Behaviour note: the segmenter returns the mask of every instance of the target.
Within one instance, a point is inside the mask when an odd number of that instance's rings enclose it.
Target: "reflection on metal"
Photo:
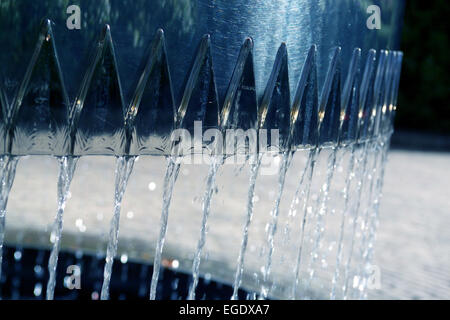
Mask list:
[[[36,4],[23,1],[8,2],[0,9],[0,26],[3,31],[0,39],[2,70],[0,93],[2,112],[0,116],[0,154],[23,155],[27,154],[70,155],[109,155],[170,154],[172,146],[169,135],[175,127],[192,130],[194,121],[203,121],[203,128],[253,128],[257,122],[260,128],[280,130],[281,149],[309,148],[319,144],[349,143],[357,139],[364,140],[391,130],[393,107],[388,103],[395,97],[398,86],[401,55],[397,50],[403,1],[358,1],[344,0],[260,1],[256,2],[195,0],[189,1],[93,1],[81,0],[82,19],[82,30],[70,30],[66,28],[67,15],[64,1],[55,1],[50,4]],[[366,27],[367,7],[373,2],[382,9],[381,30],[370,30]],[[53,20],[44,20],[36,42],[39,13]],[[360,70],[360,60],[367,60],[364,72]],[[93,55],[86,54],[94,42]],[[98,27],[106,24],[98,38]]]

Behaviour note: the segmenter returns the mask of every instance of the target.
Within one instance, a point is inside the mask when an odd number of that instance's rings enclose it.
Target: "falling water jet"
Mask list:
[[[58,158],[60,166],[57,186],[58,206],[57,211],[53,225],[51,235],[51,240],[53,244],[52,250],[49,259],[48,263],[49,279],[47,283],[46,296],[46,300],[53,300],[56,283],[56,272],[63,228],[63,217],[66,204],[68,198],[69,190],[78,159],[78,157],[64,156]]]
[[[132,172],[136,157],[134,156],[121,156],[117,158],[115,176],[116,174],[115,183],[114,206],[114,211],[110,226],[109,239],[107,247],[106,261],[104,269],[104,278],[101,293],[101,300],[109,300],[109,288],[112,272],[113,262],[117,252],[119,229],[120,214],[122,201],[126,188],[128,180]]]
[[[392,122],[397,102],[397,93],[399,82],[399,77],[401,66],[402,54],[394,52],[390,54],[388,51],[386,68],[384,76],[384,85],[383,106],[376,127],[376,134],[380,135],[375,143],[374,149],[373,180],[371,184],[368,208],[366,210],[364,224],[364,229],[361,248],[360,249],[361,262],[359,270],[359,278],[361,282],[359,294],[360,299],[367,297],[366,288],[368,284],[369,276],[366,271],[370,266],[372,259],[375,236],[378,220],[379,206],[384,180],[384,173],[387,160],[390,139],[393,131],[393,124]]]
[[[359,257],[363,258],[366,244],[368,228],[369,216],[372,206],[373,197],[377,197],[374,191],[378,182],[377,176],[380,171],[380,165],[378,160],[383,153],[382,146],[378,146],[378,143],[372,142],[368,152],[369,152],[368,157],[371,156],[372,163],[368,163],[368,169],[367,177],[369,185],[368,186],[366,203],[367,207],[361,210],[363,214],[361,216],[361,239],[358,244],[360,248],[359,249]],[[358,270],[356,273],[359,284],[362,284],[362,278],[361,278],[365,265],[361,262],[360,266],[356,269]]]
[[[319,151],[328,146],[332,147],[331,153],[328,158],[327,165],[327,171],[325,181],[320,189],[319,196],[316,202],[312,207],[311,212],[316,219],[316,225],[311,227],[311,237],[316,239],[311,239],[313,244],[307,269],[310,275],[305,287],[305,293],[309,291],[310,287],[315,271],[312,267],[318,254],[319,246],[322,234],[323,222],[327,210],[328,196],[331,182],[334,175],[336,164],[336,158],[342,126],[346,109],[341,106],[341,72],[340,59],[341,47],[336,47],[333,51],[324,85],[322,90],[319,107],[318,139],[320,147]],[[305,225],[303,223],[302,228],[302,235],[301,246],[303,246],[304,232]],[[304,221],[306,220],[307,208],[304,211]],[[295,288],[299,284],[295,282]],[[301,260],[301,256],[297,258]]]
[[[180,165],[176,158],[172,157],[167,157],[168,163],[164,180],[163,193],[163,204],[161,216],[160,221],[160,231],[159,236],[156,247],[153,267],[153,271],[150,290],[150,300],[155,300],[161,264],[161,258],[164,245],[167,228],[169,209],[171,201],[174,186],[178,176]]]
[[[364,142],[362,149],[361,146],[357,156],[356,154],[355,164],[357,171],[356,175],[357,181],[357,189],[355,199],[356,203],[354,208],[351,210],[358,216],[359,209],[361,204],[362,191],[365,184],[365,179],[366,177],[365,173],[367,167],[368,159],[367,155],[369,142]],[[348,286],[350,266],[354,247],[356,230],[357,220],[357,216],[353,220],[353,225],[351,239],[350,244],[349,255],[344,268],[344,277],[343,296],[344,300],[347,299]]]
[[[278,193],[271,213],[272,219],[269,227],[267,239],[267,246],[269,250],[267,256],[266,263],[263,270],[263,280],[264,282],[262,286],[260,295],[263,299],[267,298],[268,292],[268,288],[264,287],[270,275],[272,263],[272,259],[274,248],[274,238],[276,233],[280,203],[284,188],[286,174],[291,162],[293,156],[293,152],[288,151],[283,153],[282,159],[282,163],[279,170]]]
[[[344,241],[343,241],[345,226],[345,222],[348,214],[350,201],[349,192],[354,175],[355,157],[355,146],[353,145],[350,153],[349,166],[348,171],[345,182],[345,186],[343,192],[344,203],[344,207],[342,211],[342,216],[341,223],[339,229],[339,236],[337,248],[337,253],[335,271],[332,280],[332,287],[330,293],[330,299],[333,300],[336,298],[336,286],[340,276],[340,268],[342,261],[342,257]]]
[[[7,155],[2,155],[4,156],[0,156],[0,280],[2,275],[2,269],[3,247],[5,233],[5,229],[6,209],[10,190],[14,181],[17,163],[20,158]]]
[[[314,272],[313,265],[318,255],[317,252],[319,249],[319,245],[321,240],[323,224],[323,220],[327,213],[328,207],[329,196],[329,192],[332,181],[336,167],[336,163],[337,153],[338,147],[334,147],[328,159],[327,164],[327,170],[326,179],[320,190],[319,196],[317,200],[316,208],[319,210],[316,213],[317,217],[317,221],[314,232],[315,233],[315,237],[311,251],[311,259],[309,263],[308,270],[310,270],[309,278],[305,288],[305,292],[308,292],[314,277]]]
[[[368,159],[371,154],[375,152],[376,148],[376,142],[370,140],[363,143],[362,152],[357,159],[357,163],[362,161],[364,163],[360,167],[363,169],[358,171],[358,175],[357,196],[355,197],[356,203],[354,210],[356,216],[354,220],[351,237],[349,255],[344,270],[344,275],[343,298],[348,299],[348,287],[350,266],[353,256],[355,242],[356,226],[360,208],[362,191],[366,178],[370,178],[365,174],[368,163]],[[386,81],[385,76],[387,76],[386,68],[388,60],[388,52],[383,50],[380,53],[375,80],[373,84],[374,100],[371,105],[371,110],[370,121],[368,127],[371,135],[379,139],[378,135],[380,118],[382,111],[381,105],[383,103],[381,94],[385,91],[382,89],[382,85],[387,85],[382,81]]]
[[[362,197],[361,192],[364,186],[368,183],[370,183],[368,193],[367,191],[368,196],[369,208],[366,209],[362,217],[363,221],[362,224],[364,228],[367,221],[372,199],[373,189],[378,182],[378,179],[374,179],[375,176],[379,171],[378,159],[380,154],[383,158],[383,150],[378,150],[378,142],[375,141],[365,142],[365,149],[362,154],[364,158],[363,170],[359,172],[360,180],[358,183],[358,195],[356,207],[356,214],[360,211]],[[346,263],[344,271],[345,273],[344,277],[343,298],[348,300],[348,283],[350,279],[350,265],[355,253],[355,238],[357,222],[356,218],[353,224],[349,256]],[[365,230],[362,231],[361,248],[361,256],[363,253],[366,240]],[[373,164],[370,166],[370,155],[373,160]],[[366,169],[370,168],[370,173],[366,174]],[[363,272],[359,269],[358,275]],[[366,179],[369,179],[373,181],[367,181]]]
[[[303,216],[301,226],[300,237],[300,241],[299,248],[295,265],[294,270],[295,279],[291,295],[291,299],[296,299],[299,282],[299,273],[301,262],[301,258],[303,246],[304,238],[305,227],[307,220],[307,216],[308,206],[310,194],[311,185],[316,161],[321,149],[316,148],[312,150],[311,149],[308,161],[309,165],[307,169],[309,170],[308,172],[305,189],[302,191],[303,199],[303,207],[302,205]]]
[[[239,254],[237,262],[237,265],[233,287],[233,292],[231,300],[238,300],[238,291],[242,281],[242,277],[244,266],[244,262],[245,256],[248,240],[248,233],[251,222],[253,215],[254,195],[255,191],[256,179],[258,175],[260,166],[261,165],[262,155],[257,155],[256,161],[252,164],[251,169],[247,202],[247,208],[244,225],[242,233],[242,240]]]
[[[374,190],[375,199],[371,203],[371,207],[368,209],[372,212],[370,217],[368,217],[372,220],[367,222],[368,226],[368,239],[363,248],[365,250],[363,254],[363,262],[361,268],[365,268],[371,264],[377,224],[379,208],[380,199],[382,195],[382,191],[384,180],[384,173],[387,161],[389,146],[390,137],[383,141],[382,149],[379,156],[380,162],[378,166],[379,169],[377,177],[374,182],[375,184],[375,192]],[[368,279],[369,275],[365,274],[366,275],[362,275],[363,281],[364,286],[367,286]],[[365,290],[362,290],[360,298],[364,298],[363,297]]]
[[[290,205],[288,216],[289,217],[284,228],[285,241],[290,241],[291,237],[290,238],[292,220],[296,215],[296,207],[300,200],[300,192],[304,183],[306,175],[311,164],[312,158],[313,158],[314,150],[311,150],[307,158],[307,161],[302,172],[296,191]]]
[[[202,208],[202,219],[201,232],[193,262],[192,271],[193,281],[190,287],[188,296],[188,300],[195,300],[195,291],[197,287],[199,279],[199,268],[201,260],[201,255],[206,241],[207,227],[207,223],[210,212],[210,208],[217,172],[219,168],[223,161],[223,156],[215,156],[212,160],[206,181],[206,185]]]
[[[371,123],[371,117],[373,105],[372,96],[372,92],[375,80],[374,76],[376,56],[376,50],[369,50],[359,90],[356,87],[354,91],[359,95],[354,110],[358,112],[357,120],[355,124],[352,136],[357,140],[351,145],[347,174],[343,191],[344,207],[342,211],[337,250],[335,270],[332,280],[330,294],[330,299],[336,299],[336,290],[341,274],[342,254],[343,256],[345,224],[350,210],[350,200],[349,193],[353,180],[357,179],[356,193],[359,201],[361,194],[363,181],[361,175],[365,173],[361,171],[361,157],[364,157],[364,162],[366,161],[364,156],[367,151],[367,141],[359,142],[360,139],[364,140],[369,134]],[[348,90],[352,82],[350,79],[352,72],[350,71],[348,80],[345,86]],[[347,93],[343,100],[347,102],[351,96],[350,91],[346,91]],[[353,238],[356,226],[356,218],[353,222]],[[344,277],[347,277],[347,271],[344,266]],[[346,291],[346,279],[345,284],[341,290]],[[350,70],[357,65],[352,63]],[[353,71],[359,72],[354,69]]]

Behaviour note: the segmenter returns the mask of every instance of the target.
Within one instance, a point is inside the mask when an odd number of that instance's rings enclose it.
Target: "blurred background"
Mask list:
[[[420,1],[406,1],[401,47],[404,53],[397,115],[395,121],[395,131],[385,177],[384,194],[381,204],[380,221],[375,262],[381,269],[382,290],[371,290],[368,297],[386,299],[404,298],[413,299],[450,299],[450,237],[448,231],[450,224],[450,140],[450,102],[449,62],[450,46],[448,34],[450,2],[442,0],[424,2]]]
[[[404,24],[401,42],[401,49],[405,51],[399,97],[399,108],[396,118],[396,131],[393,141],[393,146],[400,147],[417,148],[439,150],[450,150],[450,114],[449,57],[450,44],[448,34],[448,16],[450,12],[450,2],[442,0],[438,0],[427,3],[416,1],[408,1],[405,9]]]

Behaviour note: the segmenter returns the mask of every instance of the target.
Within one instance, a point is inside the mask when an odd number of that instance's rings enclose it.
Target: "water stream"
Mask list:
[[[349,194],[350,187],[353,180],[355,176],[354,167],[355,169],[355,147],[353,144],[350,154],[347,176],[346,176],[344,189],[342,191],[342,196],[344,200],[344,207],[341,214],[342,217],[339,229],[339,237],[337,246],[337,250],[335,271],[332,280],[332,285],[330,293],[330,299],[333,300],[336,298],[336,287],[340,277],[340,271],[342,260],[344,242],[345,222],[347,218],[349,210],[350,199]]]
[[[376,232],[378,223],[378,217],[380,201],[382,196],[382,192],[384,180],[384,173],[387,161],[389,146],[389,138],[383,138],[383,141],[378,146],[377,151],[374,156],[374,178],[371,189],[372,196],[369,198],[370,200],[367,210],[366,220],[364,224],[365,228],[360,249],[361,261],[359,276],[361,283],[358,299],[363,299],[367,297],[367,290],[365,290],[368,285],[372,270],[372,263]]]
[[[159,276],[161,265],[161,258],[166,236],[169,211],[173,190],[175,183],[177,179],[180,167],[180,163],[178,163],[174,157],[168,157],[168,163],[164,180],[163,193],[163,204],[161,216],[160,221],[160,229],[159,236],[156,247],[153,267],[153,271],[150,289],[150,299],[155,301]]]
[[[188,300],[195,300],[195,291],[197,287],[199,278],[199,268],[201,260],[202,251],[206,241],[207,227],[207,223],[210,212],[211,201],[213,194],[214,188],[217,172],[219,168],[223,161],[223,156],[217,156],[212,158],[212,163],[211,163],[206,182],[205,194],[204,195],[202,207],[202,221],[200,233],[200,237],[198,242],[196,252],[194,258],[192,269],[193,282],[191,284],[188,296]]]
[[[324,219],[326,219],[328,208],[329,197],[329,193],[336,167],[336,161],[338,148],[334,146],[327,160],[327,168],[325,181],[321,187],[315,208],[314,213],[317,219],[316,225],[314,230],[313,241],[313,245],[310,254],[311,259],[308,264],[307,271],[308,269],[309,278],[306,283],[305,292],[308,292],[311,286],[315,273],[314,263],[320,256],[319,252],[320,250],[320,242],[325,228]]]
[[[114,258],[116,256],[118,243],[120,214],[122,201],[129,178],[132,172],[136,157],[130,156],[122,156],[117,158],[116,170],[114,202],[114,211],[110,226],[109,239],[107,247],[107,252],[104,270],[104,276],[100,299],[105,300],[109,300],[109,288],[111,277]]]
[[[16,169],[17,163],[19,158],[7,155],[2,155],[4,156],[0,156],[0,278],[1,280],[2,272],[3,248],[5,233],[5,229],[6,209],[8,201],[9,194],[14,180]]]
[[[281,200],[284,188],[286,174],[293,156],[293,153],[289,151],[290,152],[284,152],[282,156],[281,165],[279,170],[278,191],[275,201],[274,206],[271,212],[271,216],[272,218],[269,227],[267,237],[267,242],[268,252],[266,261],[264,266],[263,273],[263,283],[261,287],[260,297],[264,299],[268,297],[269,289],[267,286],[267,282],[270,275],[272,264],[272,260],[274,248],[274,239],[277,229],[279,210]]]
[[[355,152],[357,153],[356,156],[355,168],[356,172],[357,189],[355,197],[353,198],[355,202],[352,208],[353,219],[353,223],[351,235],[351,240],[349,246],[349,253],[344,269],[344,283],[342,289],[343,295],[343,299],[347,299],[351,264],[355,243],[356,231],[358,222],[359,214],[359,209],[361,205],[362,195],[366,180],[367,176],[366,174],[366,170],[368,162],[368,151],[370,148],[370,142],[365,142],[362,147],[359,147]]]
[[[51,242],[53,242],[53,246],[51,252],[48,263],[49,279],[47,285],[46,296],[47,300],[53,300],[56,282],[56,271],[63,227],[63,217],[71,183],[78,159],[78,157],[63,156],[58,158],[59,164],[60,166],[57,187],[58,206],[57,211],[53,225],[51,235]]]
[[[231,299],[234,300],[238,300],[238,291],[242,281],[242,276],[244,269],[244,262],[248,241],[248,233],[251,222],[253,215],[254,197],[256,181],[261,163],[262,155],[258,155],[256,160],[251,166],[250,179],[249,184],[246,215],[243,229],[242,234],[242,240],[239,254],[238,258],[233,287],[233,293]]]
[[[305,188],[301,191],[301,198],[303,199],[303,203],[301,211],[303,212],[303,216],[301,224],[300,236],[300,240],[298,252],[296,261],[294,269],[294,276],[295,278],[291,293],[291,299],[296,299],[299,285],[299,275],[304,238],[305,228],[307,222],[308,214],[308,206],[309,202],[311,185],[315,166],[317,158],[321,150],[316,148],[310,151],[309,159],[308,161],[309,165],[307,168],[308,172],[307,173]],[[294,198],[293,202],[297,202]],[[299,199],[298,198],[298,194],[295,198]]]

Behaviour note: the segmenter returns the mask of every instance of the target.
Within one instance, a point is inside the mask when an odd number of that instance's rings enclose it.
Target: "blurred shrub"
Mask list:
[[[427,131],[446,134],[450,134],[450,87],[449,76],[450,68],[449,61],[450,49],[449,38],[450,0],[434,0],[432,1],[407,1],[406,6],[401,48],[404,52],[404,58],[399,98],[399,106],[396,121],[396,129],[402,129]]]

